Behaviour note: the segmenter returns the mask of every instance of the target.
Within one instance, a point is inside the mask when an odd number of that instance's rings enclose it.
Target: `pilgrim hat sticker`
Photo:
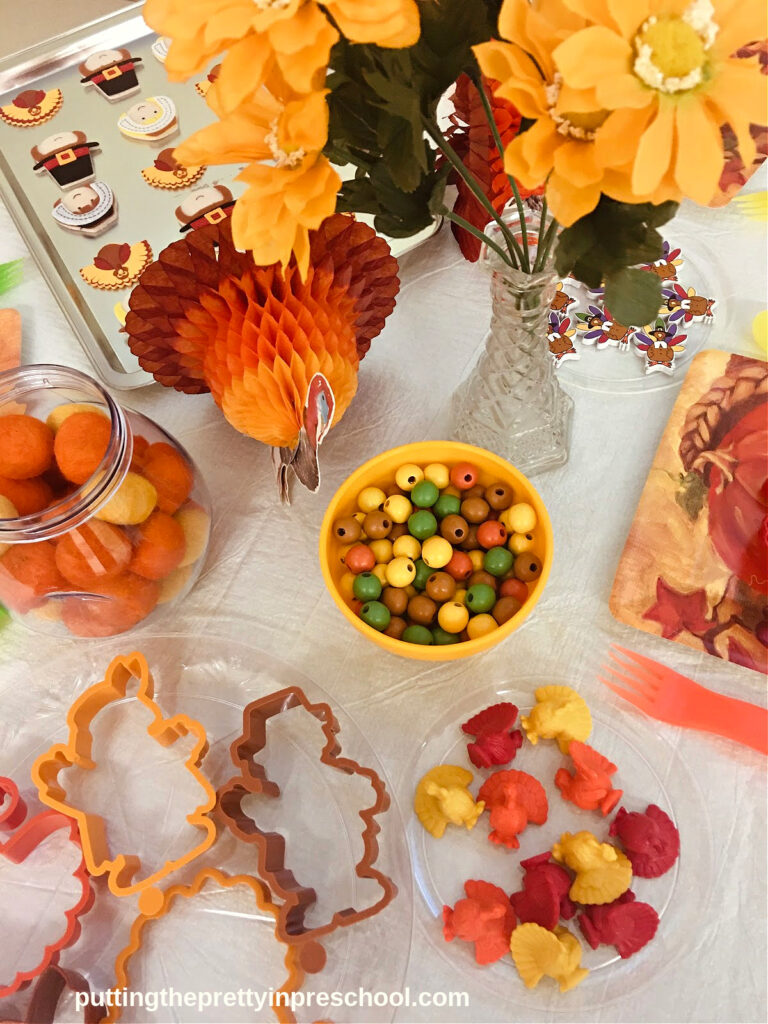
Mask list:
[[[78,129],[50,135],[30,150],[36,172],[49,174],[60,188],[68,189],[91,182],[95,176],[93,161],[94,152],[99,149],[99,143],[88,141],[86,134]]]
[[[97,180],[90,184],[77,187],[69,191],[55,202],[52,213],[55,220],[63,229],[91,237],[98,236],[111,227],[117,222],[117,201],[111,189],[105,182]]]
[[[87,87],[93,87],[110,102],[118,101],[138,91],[140,87],[137,75],[137,66],[142,62],[142,58],[131,55],[130,51],[124,48],[116,48],[92,52],[79,65],[79,70],[82,76],[81,83]]]
[[[164,36],[160,36],[151,44],[151,51],[153,55],[161,64],[165,64],[171,43],[170,37]]]
[[[235,201],[229,189],[221,185],[211,185],[199,189],[189,195],[181,205],[176,208],[175,213],[177,218],[181,225],[180,231],[184,232],[203,227],[209,224],[216,224],[231,216]]]
[[[154,143],[175,134],[179,129],[175,104],[168,96],[154,96],[141,99],[119,117],[118,128],[124,136],[130,139],[143,142]]]

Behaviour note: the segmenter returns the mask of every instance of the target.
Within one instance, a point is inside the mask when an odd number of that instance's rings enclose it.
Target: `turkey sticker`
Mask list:
[[[696,293],[695,288],[691,287],[687,290],[675,282],[670,287],[663,290],[665,300],[665,310],[668,314],[669,323],[676,323],[682,321],[685,325],[694,322],[712,322],[717,304],[716,300]]]
[[[665,325],[663,320],[658,319],[653,328],[646,328],[641,332],[636,332],[634,340],[637,355],[645,359],[645,373],[661,372],[671,376],[675,369],[675,360],[677,353],[684,351],[687,335],[677,335],[677,324]]]
[[[9,103],[0,107],[0,119],[12,126],[21,128],[38,126],[53,118],[62,106],[63,100],[62,91],[57,88],[47,91],[35,89],[26,90],[20,93]]]
[[[556,366],[566,361],[580,359],[580,354],[573,345],[573,337],[576,332],[576,328],[570,328],[570,318],[560,316],[555,312],[550,312],[548,324],[549,328],[547,338],[549,349]]]
[[[115,290],[127,287],[137,281],[145,267],[149,265],[153,257],[151,247],[147,241],[143,240],[132,245],[128,243],[110,243],[102,247],[89,265],[80,269],[80,274],[86,283],[99,290]]]

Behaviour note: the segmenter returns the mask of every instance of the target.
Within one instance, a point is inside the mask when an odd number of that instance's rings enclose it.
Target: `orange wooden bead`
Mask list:
[[[506,542],[507,536],[507,531],[505,526],[501,522],[492,520],[487,520],[479,525],[477,531],[477,539],[482,548],[489,549],[496,546],[501,546]]]
[[[158,494],[158,508],[171,516],[187,499],[192,489],[194,481],[191,467],[187,461],[175,448],[163,441],[149,445],[143,457],[142,475],[154,485]]]
[[[469,463],[459,463],[452,468],[450,472],[450,480],[452,485],[462,491],[467,491],[477,484],[478,472],[477,467]]]
[[[473,571],[472,561],[467,553],[459,550],[454,550],[452,557],[445,567],[445,571],[458,581],[465,581],[470,577]]]
[[[48,469],[52,463],[54,447],[54,434],[46,424],[32,416],[19,414],[0,415],[0,475],[15,480],[22,480],[37,477]]]
[[[512,577],[503,581],[499,589],[499,595],[502,597],[513,597],[523,604],[528,596],[528,589],[525,583],[517,578]]]
[[[132,545],[125,533],[116,526],[94,519],[80,527],[74,529],[60,539],[56,546],[56,565],[64,577],[74,586],[86,589],[94,583],[116,576],[127,568],[132,555]]]
[[[344,562],[348,570],[356,575],[362,572],[368,572],[372,571],[376,563],[375,555],[367,545],[358,543],[353,546],[347,553],[345,557]]]
[[[130,565],[130,570],[145,578],[157,580],[161,579],[177,568],[183,559],[186,547],[184,532],[180,524],[164,512],[156,510],[138,528],[140,539],[135,549]]]
[[[56,461],[61,472],[66,479],[78,485],[86,483],[95,472],[105,455],[109,444],[111,433],[111,422],[101,414],[92,412],[80,412],[72,415],[63,422],[55,437],[54,450]]]

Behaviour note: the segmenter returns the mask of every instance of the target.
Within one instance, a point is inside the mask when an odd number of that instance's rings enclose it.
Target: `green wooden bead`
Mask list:
[[[442,519],[449,515],[459,515],[461,504],[461,500],[458,496],[447,494],[441,494],[432,508],[432,511],[438,519]]]
[[[401,639],[408,643],[423,645],[430,645],[434,643],[434,639],[432,633],[427,627],[420,625],[411,625],[406,628],[403,633]]]
[[[467,591],[465,601],[467,609],[473,614],[479,614],[487,612],[491,610],[496,602],[497,596],[493,587],[487,583],[478,583],[470,587]]]
[[[448,632],[438,625],[432,628],[433,641],[435,645],[449,645],[459,643],[460,639],[458,634]]]
[[[376,575],[372,572],[363,572],[354,577],[353,589],[354,597],[364,602],[377,601],[381,594],[382,588],[382,584]]]
[[[421,559],[417,559],[415,563],[416,572],[414,578],[411,582],[417,591],[421,591],[425,590],[428,580],[435,570],[431,568]]]
[[[503,576],[511,569],[514,562],[514,554],[505,547],[497,546],[489,549],[485,554],[483,561],[483,568],[488,572],[497,577]]]
[[[435,516],[429,511],[425,509],[420,509],[409,517],[407,523],[409,532],[420,541],[422,541],[434,535],[437,531],[437,522]]]
[[[364,604],[360,610],[360,617],[366,624],[379,631],[383,631],[389,626],[391,618],[391,614],[388,608],[382,603],[373,599]]]
[[[424,479],[416,484],[412,489],[410,493],[410,501],[418,508],[429,508],[435,504],[439,496],[439,491],[436,485],[428,480]]]

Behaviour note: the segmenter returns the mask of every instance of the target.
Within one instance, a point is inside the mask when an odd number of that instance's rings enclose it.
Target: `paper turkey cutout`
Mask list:
[[[118,290],[129,286],[136,282],[144,269],[154,258],[148,241],[144,240],[134,244],[124,243],[110,243],[102,247],[89,265],[80,269],[80,273],[85,282],[98,290]]]

